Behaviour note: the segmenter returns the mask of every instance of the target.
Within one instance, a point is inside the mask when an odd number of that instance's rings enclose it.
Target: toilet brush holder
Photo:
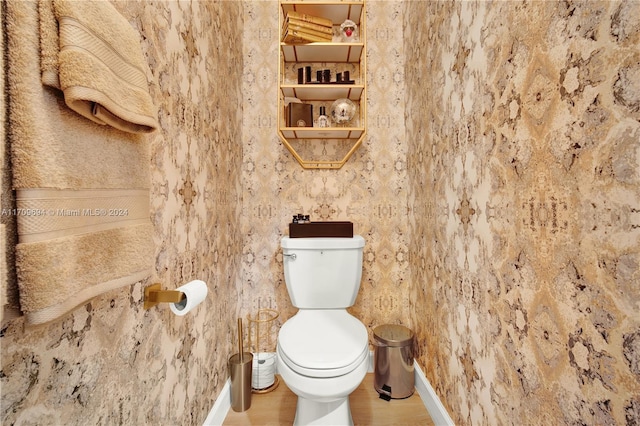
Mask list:
[[[230,357],[229,364],[231,383],[231,406],[233,411],[240,412],[248,410],[251,406],[252,384],[252,377],[253,355],[249,352],[244,352],[241,354],[235,354]]]
[[[244,352],[243,347],[243,334],[242,319],[238,317],[238,353],[231,356],[229,360],[229,365],[231,385],[231,406],[234,411],[241,412],[249,409],[251,405],[252,376],[253,356],[250,352]]]

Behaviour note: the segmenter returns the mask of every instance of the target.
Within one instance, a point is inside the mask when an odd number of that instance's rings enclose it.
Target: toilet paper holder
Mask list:
[[[144,289],[144,310],[149,309],[161,303],[177,303],[187,298],[183,292],[175,290],[162,290],[162,284],[157,283],[149,286]]]

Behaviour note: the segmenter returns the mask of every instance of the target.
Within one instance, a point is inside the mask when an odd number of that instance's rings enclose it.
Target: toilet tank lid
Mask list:
[[[359,235],[355,235],[351,238],[344,238],[340,237],[332,238],[325,237],[317,238],[291,238],[287,236],[282,238],[281,243],[282,248],[297,249],[346,249],[361,248],[365,246],[365,241],[363,237]]]

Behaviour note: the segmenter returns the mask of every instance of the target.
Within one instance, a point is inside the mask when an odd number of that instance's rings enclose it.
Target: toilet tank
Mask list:
[[[283,237],[281,241],[282,246],[285,281],[292,305],[300,309],[337,309],[351,307],[355,302],[360,285],[362,274],[363,249],[365,244],[364,238],[358,234],[351,238],[297,238]]]

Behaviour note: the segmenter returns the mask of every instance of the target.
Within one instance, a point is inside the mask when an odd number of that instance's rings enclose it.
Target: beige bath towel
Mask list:
[[[37,0],[5,1],[8,53],[9,130],[13,185],[16,191],[18,243],[16,247],[16,266],[21,308],[29,324],[39,324],[53,320],[102,293],[143,280],[151,274],[154,254],[153,231],[149,214],[149,136],[124,132],[89,121],[69,109],[61,92],[42,85],[40,69],[40,42]]]
[[[4,311],[7,295],[7,270],[5,245],[6,245],[5,227],[4,223],[0,223],[0,323],[3,319]],[[0,104],[0,196],[0,209],[4,205],[2,201],[4,191],[6,186],[4,180],[5,148],[5,129],[6,125],[5,120],[6,115],[5,108],[5,103],[3,100]],[[0,58],[0,93],[5,93],[4,83],[5,82],[4,73],[5,67],[4,54]],[[5,53],[5,43],[4,32],[0,32],[0,50]],[[0,2],[0,16],[5,16],[4,2]],[[0,222],[5,219],[0,214]]]
[[[146,73],[148,68],[141,51],[139,35],[108,1],[41,0],[39,7],[40,21],[41,66],[43,83],[62,90],[66,104],[79,114],[99,124],[106,124],[123,131],[134,133],[147,133],[158,129],[156,109],[149,94]]]
[[[7,270],[6,259],[5,246],[6,242],[5,229],[5,225],[0,223],[0,321],[2,321],[4,313],[4,308],[6,303],[7,293]]]
[[[59,41],[58,26],[54,11],[53,0],[39,0],[40,50],[41,58],[40,62],[42,77],[42,82],[46,85],[60,89],[58,60],[59,50]]]

